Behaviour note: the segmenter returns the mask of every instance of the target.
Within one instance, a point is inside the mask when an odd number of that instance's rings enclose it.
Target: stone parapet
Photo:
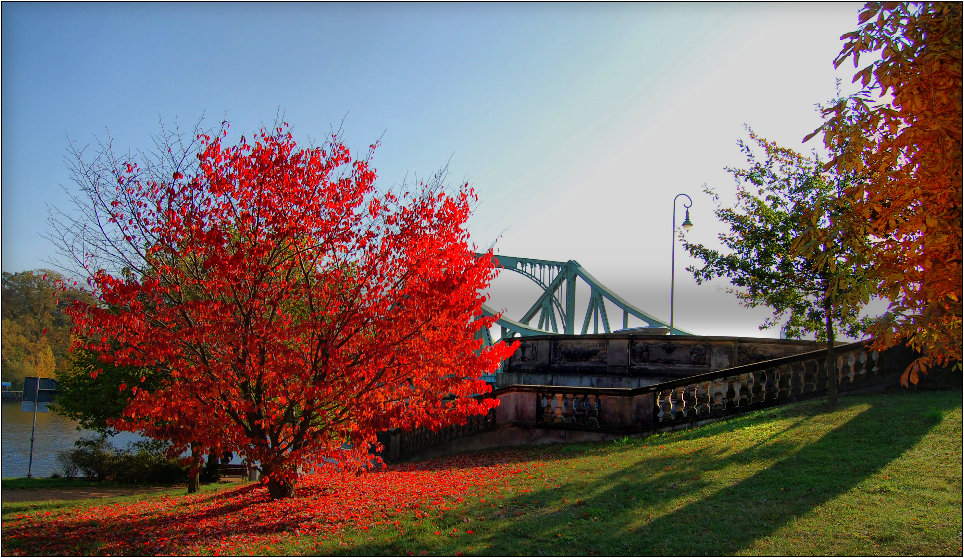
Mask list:
[[[636,388],[684,377],[816,350],[820,348],[818,342],[761,338],[734,337],[672,336],[625,332],[600,335],[551,335],[519,338],[520,346],[503,364],[502,372],[496,376],[496,387],[525,384],[594,387],[603,388]]]

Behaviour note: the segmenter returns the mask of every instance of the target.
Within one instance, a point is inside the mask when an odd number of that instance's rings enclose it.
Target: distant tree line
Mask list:
[[[41,269],[13,273],[2,272],[2,352],[2,380],[12,384],[12,389],[21,390],[26,376],[55,377],[69,366],[72,322],[64,310],[75,301],[93,302],[91,295],[84,290],[66,285],[63,277],[57,272]]]

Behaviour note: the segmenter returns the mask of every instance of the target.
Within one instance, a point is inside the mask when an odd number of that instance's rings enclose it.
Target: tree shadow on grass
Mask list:
[[[709,447],[693,450],[694,460],[640,448],[647,440],[638,440],[632,451],[639,451],[640,459],[616,473],[590,479],[588,474],[570,481],[582,495],[574,502],[563,503],[558,491],[550,487],[505,499],[504,510],[522,510],[520,517],[498,515],[480,505],[465,508],[462,515],[473,520],[497,521],[502,533],[490,527],[477,529],[486,536],[443,540],[430,554],[453,554],[457,551],[486,555],[734,555],[819,506],[850,490],[914,447],[935,424],[922,417],[894,422],[892,404],[868,396],[841,401],[841,409],[850,415],[841,423],[827,426],[818,438],[810,421],[826,421],[831,415],[806,416],[823,405],[818,403],[777,414],[786,422],[774,432],[761,435],[762,441],[735,452]],[[742,417],[714,426],[708,436],[704,431],[673,438],[673,442],[708,440],[708,444],[719,445],[727,432],[752,423]],[[407,542],[402,540],[354,547],[345,551],[353,555],[397,555]],[[753,472],[732,481],[709,480],[719,474],[732,473],[750,467]],[[939,405],[944,412],[961,404],[947,397]],[[814,437],[809,443],[794,443],[794,435]]]
[[[395,555],[426,550],[434,554],[557,555],[724,555],[737,553],[800,516],[858,485],[918,443],[936,423],[906,410],[896,422],[890,400],[866,397],[842,400],[840,414],[810,416],[819,406],[776,412],[772,421],[737,418],[713,426],[711,435],[702,430],[665,436],[668,450],[643,445],[658,444],[663,438],[640,439],[571,451],[571,447],[541,448],[527,452],[530,460],[556,461],[544,469],[557,472],[557,478],[520,481],[534,492],[506,494],[495,509],[491,503],[464,505],[456,514],[446,514],[435,529],[458,531],[455,535],[430,539],[413,532],[401,535],[389,526],[379,542],[322,551],[358,555]],[[250,553],[261,543],[267,547],[280,542],[303,521],[337,521],[343,516],[333,508],[299,509],[309,505],[336,506],[351,494],[335,494],[322,487],[305,491],[304,498],[284,503],[269,502],[263,490],[249,485],[228,491],[194,497],[152,498],[144,502],[55,511],[50,517],[9,518],[3,528],[4,552],[43,554],[150,554],[218,551]],[[616,472],[609,466],[573,472],[568,481],[561,478],[566,465],[599,466],[599,459],[616,459],[628,464]],[[738,448],[727,447],[727,433],[753,426],[754,437]],[[487,459],[523,462],[526,451]],[[935,407],[942,412],[961,404],[946,396]],[[447,460],[455,469],[473,458]],[[562,502],[561,492],[576,501]],[[430,471],[447,461],[429,464]]]
[[[542,446],[521,446],[474,450],[454,454],[437,456],[425,459],[392,463],[387,465],[387,471],[418,471],[427,472],[443,470],[461,469],[527,463],[535,459],[552,460],[559,457],[555,447],[562,444],[555,443]]]
[[[445,482],[456,483],[470,491],[486,487],[485,474],[504,475],[515,463],[526,462],[525,452],[510,450],[475,456],[454,456],[385,471],[376,471],[358,478],[336,475],[327,482],[322,478],[304,479],[295,498],[272,502],[263,487],[253,484],[206,494],[137,498],[67,506],[45,513],[41,510],[12,514],[3,531],[5,552],[51,555],[94,553],[103,554],[146,555],[168,553],[252,553],[285,542],[297,533],[308,533],[308,539],[338,533],[347,526],[360,526],[389,519],[392,514],[403,513],[408,504],[431,507],[429,499],[453,499],[450,491],[434,489]],[[470,467],[480,467],[478,471],[459,472]]]

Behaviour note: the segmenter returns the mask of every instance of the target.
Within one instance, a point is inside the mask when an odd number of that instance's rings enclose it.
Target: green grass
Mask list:
[[[240,547],[242,554],[397,555],[962,555],[962,395],[956,392],[896,393],[843,397],[832,412],[819,400],[765,410],[698,428],[598,444],[553,445],[526,449],[526,459],[545,464],[528,470],[539,471],[514,477],[510,494],[494,490],[481,498],[469,498],[458,508],[418,520],[407,512],[397,514],[398,526],[349,527],[329,539],[282,532],[270,546]],[[4,525],[21,514],[38,511],[37,503],[3,503]],[[12,544],[4,537],[3,553],[31,554],[30,548]],[[68,512],[75,503],[58,503],[55,509]],[[90,541],[90,553],[96,553],[99,541]]]
[[[98,481],[85,478],[77,478],[71,479],[60,477],[39,478],[35,477],[30,478],[24,477],[17,478],[2,478],[2,489],[51,489],[74,488],[92,487],[105,488],[137,488],[145,486],[144,484],[121,483],[106,481]]]

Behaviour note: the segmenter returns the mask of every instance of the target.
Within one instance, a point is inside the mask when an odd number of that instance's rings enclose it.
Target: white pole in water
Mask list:
[[[27,478],[32,478],[32,465],[33,453],[37,415],[37,408],[39,404],[39,390],[40,378],[38,377],[34,380],[36,381],[34,399],[33,417],[30,444],[30,451],[28,465],[28,471]]]

